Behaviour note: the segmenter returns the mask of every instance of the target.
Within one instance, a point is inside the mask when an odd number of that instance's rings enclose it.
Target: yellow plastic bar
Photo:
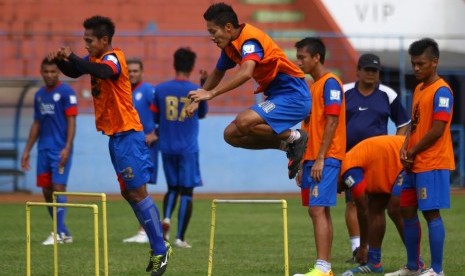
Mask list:
[[[248,199],[239,200],[229,199],[214,199],[212,202],[212,215],[210,237],[210,242],[208,262],[208,266],[207,275],[210,276],[212,275],[213,260],[214,240],[215,231],[216,223],[216,210],[217,204],[274,204],[281,204],[283,212],[282,211],[283,216],[284,248],[284,275],[289,276],[289,263],[288,240],[287,215],[287,201],[283,199],[277,200],[270,200]]]
[[[42,206],[51,207],[55,208],[54,213],[53,219],[55,239],[54,246],[57,247],[56,234],[56,207],[77,208],[89,208],[93,210],[94,230],[94,244],[95,266],[95,275],[98,276],[99,274],[99,257],[98,220],[98,206],[95,204],[84,204],[62,203],[33,202],[26,202],[26,265],[26,275],[29,276],[31,275],[31,222],[31,207],[36,206]],[[54,275],[58,276],[58,260],[57,249],[54,249]]]
[[[103,245],[104,271],[104,275],[107,276],[109,275],[108,256],[108,247],[107,214],[107,208],[106,204],[107,202],[106,194],[104,193],[98,193],[76,192],[61,192],[55,191],[53,194],[53,201],[55,204],[56,200],[56,196],[59,195],[73,196],[92,197],[99,197],[101,198],[102,210],[102,216],[103,238]]]

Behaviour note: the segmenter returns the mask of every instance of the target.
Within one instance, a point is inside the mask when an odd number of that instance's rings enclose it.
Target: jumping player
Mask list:
[[[318,38],[308,38],[303,39],[295,44],[297,51],[297,63],[304,73],[309,73],[315,82],[311,85],[312,101],[312,111],[302,124],[302,128],[308,133],[309,141],[304,156],[301,177],[297,177],[297,182],[301,187],[302,198],[304,206],[308,206],[308,213],[312,221],[317,252],[317,259],[314,268],[304,275],[309,276],[318,276],[333,275],[330,261],[333,236],[333,230],[330,207],[336,205],[337,187],[341,162],[345,155],[346,143],[345,112],[345,104],[342,83],[337,76],[329,71],[324,67],[326,48],[323,42]]]
[[[450,208],[450,170],[455,170],[455,163],[450,128],[453,110],[453,93],[450,87],[437,73],[437,68],[439,60],[439,48],[437,42],[430,38],[425,38],[411,43],[408,51],[411,58],[412,68],[416,78],[420,82],[416,87],[413,94],[412,109],[412,121],[406,142],[401,151],[400,159],[407,173],[407,179],[401,194],[401,209],[404,222],[404,236],[407,253],[407,265],[396,272],[385,274],[389,276],[402,275],[444,275],[442,264],[445,236],[445,229],[439,210]],[[418,209],[422,211],[428,225],[430,252],[431,256],[431,267],[421,273],[420,254],[420,245],[421,233],[420,224],[417,212]]]
[[[248,109],[239,113],[233,122],[227,126],[224,132],[224,140],[232,146],[248,149],[280,149],[286,151],[289,159],[288,167],[290,180],[295,177],[300,168],[302,156],[306,146],[307,134],[300,130],[289,129],[302,121],[310,113],[311,103],[311,96],[302,71],[286,57],[284,53],[269,36],[262,31],[249,24],[239,24],[237,16],[232,7],[224,3],[211,4],[203,16],[207,24],[207,28],[212,40],[222,51],[216,67],[208,77],[202,88],[189,92],[189,98],[196,103],[213,99],[238,87],[252,78],[259,84],[256,93],[263,92],[266,97],[265,101],[255,105]],[[219,84],[225,74],[226,70],[233,68],[238,64],[241,68],[225,83]],[[187,109],[188,117],[192,115],[198,105],[190,105]]]
[[[85,74],[90,74],[97,130],[110,137],[109,144],[110,156],[119,181],[122,196],[128,201],[140,223],[148,235],[151,249],[149,263],[146,269],[153,276],[161,275],[165,272],[172,250],[170,244],[164,243],[158,209],[147,192],[146,184],[150,179],[153,167],[146,144],[142,126],[137,112],[132,103],[132,94],[126,61],[124,54],[120,49],[111,47],[111,43],[116,27],[109,17],[94,16],[85,20],[83,24],[85,30],[84,35],[85,47],[89,53],[85,58],[81,58],[74,54],[69,47],[62,47],[48,55],[50,60],[56,59],[59,67],[64,74],[70,77],[75,78]]]
[[[132,100],[140,118],[145,136],[145,141],[149,149],[151,160],[153,164],[153,170],[149,182],[146,184],[156,184],[157,180],[158,164],[158,157],[159,147],[157,141],[158,141],[158,137],[156,133],[156,125],[154,121],[153,114],[151,107],[153,101],[154,89],[152,85],[143,81],[143,64],[141,60],[137,58],[129,58],[126,62],[128,67],[129,79],[131,83],[132,93]],[[142,226],[140,226],[138,231],[134,236],[124,239],[123,242],[148,243],[149,241],[146,233]]]
[[[59,76],[60,72],[55,62],[45,58],[41,64],[41,73],[45,86],[40,88],[36,93],[34,99],[34,120],[30,130],[28,138],[21,160],[21,166],[23,170],[30,170],[30,152],[34,144],[38,139],[37,178],[37,186],[42,188],[43,195],[46,202],[51,203],[53,200],[53,191],[65,192],[72,162],[73,144],[76,130],[77,102],[76,92],[68,85],[60,82]],[[65,224],[66,208],[57,207],[57,236],[56,238],[58,243],[72,243],[72,238]],[[54,232],[41,244],[45,245],[50,245],[54,244]],[[67,198],[63,194],[57,197],[57,203],[67,203]],[[48,207],[48,211],[51,217],[53,214],[53,207]]]
[[[400,159],[400,151],[406,136],[382,135],[366,139],[357,144],[346,154],[341,167],[341,178],[339,182],[340,190],[350,189],[352,193],[356,207],[360,231],[361,242],[356,257],[357,262],[363,264],[345,272],[343,276],[350,276],[356,274],[382,273],[383,269],[381,261],[381,248],[386,228],[385,210],[387,209],[390,217],[394,223],[403,241],[403,227],[399,204],[403,181],[405,174]]]
[[[189,91],[197,89],[198,85],[191,82],[189,78],[194,68],[196,55],[193,51],[187,48],[179,48],[174,54],[175,79],[157,85],[154,102],[156,118],[160,128],[160,150],[162,154],[163,166],[168,189],[163,202],[163,219],[162,224],[165,240],[169,240],[169,230],[171,222],[171,217],[179,197],[180,203],[178,211],[178,224],[176,238],[174,245],[181,248],[191,248],[190,244],[185,240],[185,234],[192,215],[193,205],[193,196],[194,188],[202,185],[202,181],[199,166],[199,146],[198,142],[199,124],[199,119],[204,118],[208,111],[207,102],[201,101],[197,110],[191,117],[186,117],[185,108],[190,102],[187,96]]]

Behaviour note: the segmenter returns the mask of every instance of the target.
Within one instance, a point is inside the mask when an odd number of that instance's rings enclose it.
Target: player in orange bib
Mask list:
[[[454,96],[450,87],[437,73],[437,68],[439,61],[439,48],[437,42],[430,38],[425,38],[411,43],[408,51],[411,57],[412,68],[416,78],[420,82],[414,90],[412,105],[412,121],[406,144],[401,151],[401,161],[408,174],[401,196],[401,206],[404,223],[404,236],[407,253],[407,265],[396,272],[385,274],[389,276],[404,275],[444,275],[442,264],[445,238],[445,229],[439,210],[450,208],[450,170],[455,170],[455,163],[450,128],[453,112]],[[417,211],[421,210],[428,224],[429,240],[431,259],[431,266],[428,270],[421,272],[420,253],[421,230]]]
[[[150,179],[153,169],[141,122],[132,101],[132,90],[125,56],[122,50],[111,47],[112,38],[115,32],[115,26],[111,19],[103,16],[94,16],[84,20],[83,27],[85,28],[84,39],[89,56],[81,58],[74,54],[69,47],[61,47],[56,51],[49,54],[49,59],[56,60],[60,69],[65,75],[75,78],[88,73],[91,77],[92,93],[94,103],[96,126],[98,130],[109,137],[109,148],[111,160],[118,178],[122,195],[131,206],[139,222],[143,227],[149,239],[151,250],[150,259],[146,271],[151,272],[151,276],[159,276],[165,272],[172,249],[169,243],[164,242],[158,209],[146,189],[146,184]]]
[[[288,166],[288,175],[290,179],[294,178],[299,170],[301,161],[307,140],[307,135],[304,131],[291,129],[309,114],[311,106],[311,97],[303,72],[292,62],[287,58],[283,50],[264,32],[249,24],[239,24],[237,16],[232,7],[224,3],[216,3],[209,6],[204,15],[210,38],[222,51],[215,68],[206,80],[202,88],[190,92],[189,97],[192,102],[186,110],[187,116],[192,116],[197,108],[199,101],[207,101],[236,89],[250,79],[257,81],[258,87],[255,93],[265,93],[265,101],[256,104],[238,114],[234,121],[229,124],[224,131],[224,138],[227,143],[233,146],[248,149],[275,149],[285,151],[289,159]],[[237,72],[226,81],[221,82],[227,70],[234,68],[239,65]]]
[[[345,155],[346,144],[345,105],[342,83],[337,76],[324,67],[326,48],[323,42],[318,38],[312,38],[308,37],[296,43],[297,55],[297,62],[302,71],[311,75],[315,82],[311,85],[312,101],[311,114],[307,114],[307,118],[302,122],[302,129],[308,133],[309,139],[303,159],[303,167],[302,172],[297,178],[297,182],[300,186],[304,205],[308,207],[308,211],[314,227],[315,242],[317,250],[317,260],[314,268],[304,275],[309,276],[328,276],[333,275],[330,261],[333,236],[333,230],[330,208],[336,205],[337,189],[337,183],[339,176],[341,162]]]
[[[339,190],[349,189],[352,193],[356,207],[361,236],[361,243],[356,256],[357,260],[361,265],[347,271],[343,275],[382,273],[383,269],[381,262],[381,248],[386,228],[385,212],[388,208],[388,213],[395,224],[402,239],[402,220],[399,205],[404,175],[402,165],[400,161],[400,150],[405,140],[404,136],[383,135],[366,139],[360,142],[349,151],[342,163]]]

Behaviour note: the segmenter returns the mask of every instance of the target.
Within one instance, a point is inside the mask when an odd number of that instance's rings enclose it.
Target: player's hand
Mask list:
[[[60,153],[60,157],[59,155],[60,161],[58,165],[59,168],[63,168],[66,164],[69,158],[70,154],[70,149],[66,147]]]
[[[30,156],[29,152],[24,152],[21,159],[21,166],[22,170],[26,171],[30,170],[31,166],[30,168]]]
[[[322,178],[322,174],[324,165],[324,159],[322,158],[318,159],[317,158],[311,169],[311,176],[315,182],[320,182]]]
[[[150,147],[151,146],[158,141],[158,137],[155,132],[154,130],[153,132],[145,135],[145,140],[146,144]]]
[[[199,103],[197,102],[191,101],[191,103],[187,106],[185,110],[187,118],[188,117],[192,117],[195,113],[197,110],[199,106]]]
[[[414,156],[410,153],[408,153],[403,147],[400,152],[400,160],[404,168],[407,172],[411,172],[413,167],[414,160]]]
[[[196,89],[198,90],[191,91],[189,92],[188,97],[191,101],[198,103],[200,101],[205,100],[209,100],[213,98],[213,93],[210,91],[209,91],[202,89]]]
[[[71,47],[66,46],[65,47],[61,47],[60,50],[60,54],[64,59],[68,59],[71,54],[73,53],[70,48]]]
[[[296,184],[299,187],[301,187],[302,183],[302,167],[298,172],[295,178]]]

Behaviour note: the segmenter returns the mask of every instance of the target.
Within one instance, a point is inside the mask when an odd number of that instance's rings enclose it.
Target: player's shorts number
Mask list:
[[[180,98],[173,96],[168,96],[165,98],[166,104],[166,119],[170,121],[184,121],[186,117],[186,108],[190,102],[190,100],[186,97],[180,97]],[[180,111],[179,110],[179,106],[182,105],[182,107]]]

